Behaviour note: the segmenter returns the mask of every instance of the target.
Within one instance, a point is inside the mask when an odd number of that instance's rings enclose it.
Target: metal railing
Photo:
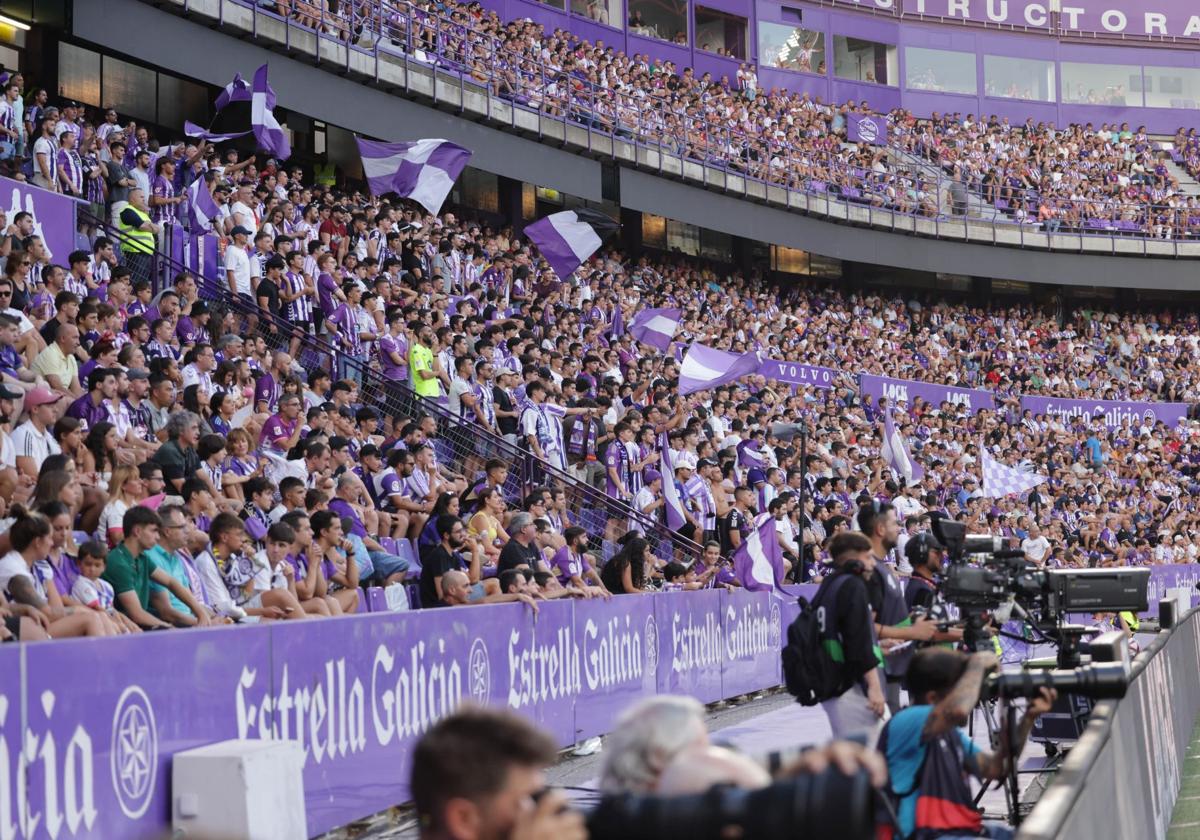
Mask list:
[[[917,185],[929,177],[926,168],[894,164],[883,173],[885,182],[858,173],[871,168],[843,162],[835,153],[792,148],[779,144],[766,147],[765,159],[756,160],[749,150],[753,137],[732,126],[685,114],[677,128],[663,130],[671,115],[638,101],[614,101],[610,92],[572,76],[560,87],[559,74],[503,48],[488,35],[485,54],[474,58],[466,24],[392,0],[349,4],[353,14],[348,18],[321,10],[310,19],[284,16],[245,0],[146,0],[239,29],[265,45],[313,55],[317,62],[372,79],[380,88],[390,86],[507,124],[511,129],[575,145],[593,155],[606,155],[641,168],[813,215],[910,234],[1010,246],[1129,255],[1200,257],[1200,239],[1152,238],[1139,222],[1137,231],[1103,216],[1094,224],[1044,226],[1033,221],[1009,220],[1002,212],[992,220],[957,214],[947,196],[950,180],[944,173],[924,191],[930,199],[916,201]],[[1135,209],[1110,215],[1141,220],[1152,205],[1137,203]],[[501,69],[501,59],[507,59],[512,69]]]
[[[438,431],[431,440],[439,465],[464,478],[473,486],[488,459],[500,459],[510,466],[504,493],[511,502],[520,502],[536,489],[564,490],[570,522],[584,527],[606,561],[619,548],[613,541],[629,530],[639,530],[650,543],[654,556],[689,560],[700,557],[701,547],[619,500],[534,456],[531,452],[458,417],[436,401],[419,396],[406,383],[386,378],[376,369],[350,359],[323,337],[304,335],[298,360],[307,371],[323,367],[336,379],[349,377],[358,381],[362,404],[371,406],[395,424],[433,416]],[[292,323],[263,311],[255,303],[232,294],[226,283],[218,278],[208,277],[159,249],[152,256],[149,272],[156,293],[173,285],[175,276],[184,271],[198,278],[201,294],[214,310],[213,323],[220,323],[224,312],[232,312],[242,319],[252,315],[258,319],[258,333],[272,351],[287,351],[295,331]],[[127,240],[119,230],[81,210],[79,220],[113,240],[118,247]]]

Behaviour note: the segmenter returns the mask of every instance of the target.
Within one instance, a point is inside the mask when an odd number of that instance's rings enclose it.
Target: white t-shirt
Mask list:
[[[1045,536],[1041,536],[1036,539],[1028,538],[1022,541],[1021,546],[1022,551],[1033,561],[1039,563],[1043,561],[1050,549],[1050,544]]]
[[[122,499],[113,499],[103,508],[98,527],[99,533],[107,537],[112,530],[123,531],[123,518],[128,509],[128,505]]]
[[[252,296],[251,278],[252,274],[250,257],[245,250],[231,243],[226,249],[225,258],[225,268],[227,272],[232,272],[235,279],[235,287],[238,294],[248,296]]]
[[[46,458],[53,454],[59,454],[61,450],[59,445],[48,428],[40,433],[34,427],[31,421],[26,421],[15,430],[12,436],[12,444],[15,449],[15,456],[29,457],[33,459],[35,467],[40,471],[42,464]]]
[[[0,560],[0,590],[11,598],[8,588],[11,580],[16,577],[24,576],[33,580],[35,588],[45,597],[44,590],[20,553],[14,550],[7,553]]]
[[[15,464],[16,452],[15,447],[10,436],[0,431],[0,466],[10,468],[15,468]]]
[[[638,491],[634,499],[634,506],[637,511],[645,513],[647,507],[656,501],[656,495],[647,487],[643,486]]]

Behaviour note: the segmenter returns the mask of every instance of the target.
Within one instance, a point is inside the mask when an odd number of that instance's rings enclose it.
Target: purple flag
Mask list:
[[[218,113],[232,102],[251,101],[252,94],[249,86],[239,73],[235,73],[233,80],[227,84],[217,98],[215,104],[215,108]]]
[[[187,191],[188,197],[188,207],[191,230],[196,233],[206,232],[213,229],[213,222],[219,215],[220,211],[207,186],[203,177],[197,177]]]
[[[756,529],[751,532],[736,551],[733,558],[735,574],[742,586],[751,591],[782,587],[785,573],[782,552],[777,538],[776,525],[774,518],[768,516]]]
[[[668,528],[673,531],[683,527],[687,521],[675,481],[675,474],[674,465],[671,460],[668,433],[664,431],[659,437],[660,455],[660,470],[662,477],[662,487],[665,503],[666,520]]]
[[[431,213],[437,213],[472,155],[471,150],[442,139],[425,139],[412,142],[385,143],[356,138],[368,186],[372,195],[378,196],[393,192],[418,203]]]
[[[281,160],[290,157],[291,150],[287,134],[275,118],[273,111],[276,100],[275,94],[268,81],[268,65],[264,64],[255,72],[251,102],[251,126],[258,146]]]
[[[618,302],[614,307],[613,317],[608,332],[611,339],[616,339],[623,335],[626,329],[623,320],[621,305]]]
[[[189,121],[185,121],[184,128],[185,135],[208,141],[214,143],[219,143],[227,140],[239,138],[250,134],[250,131],[231,132],[223,133],[213,132],[197,125]]]
[[[523,232],[538,248],[540,252],[560,279],[566,279],[587,259],[598,250],[606,237],[619,229],[620,224],[602,212],[581,208],[577,210],[552,214],[526,227]]]
[[[761,363],[758,354],[751,352],[736,354],[693,343],[688,349],[680,367],[679,394],[684,395],[717,387],[758,372]]]
[[[863,142],[875,145],[888,145],[888,126],[886,118],[881,115],[871,115],[848,113],[847,120],[848,139],[853,142]]]
[[[637,341],[655,348],[665,353],[668,349],[679,326],[683,310],[676,308],[662,308],[658,309],[647,309],[640,311],[629,325],[629,332]]]

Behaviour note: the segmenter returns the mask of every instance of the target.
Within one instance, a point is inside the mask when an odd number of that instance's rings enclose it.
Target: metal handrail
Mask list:
[[[435,101],[440,81],[457,81],[459,111],[464,110],[467,85],[487,92],[487,117],[492,118],[493,95],[510,106],[510,125],[516,128],[516,109],[523,108],[545,118],[584,129],[588,153],[596,152],[596,138],[604,137],[614,158],[620,141],[657,153],[657,172],[704,182],[706,174],[688,175],[687,165],[722,169],[726,190],[731,176],[759,186],[760,198],[805,212],[862,222],[894,231],[1022,247],[1033,246],[1059,250],[1082,250],[1084,241],[1107,240],[1111,253],[1128,253],[1128,247],[1117,248],[1117,242],[1141,241],[1141,252],[1180,257],[1179,243],[1188,239],[1177,234],[1169,238],[1152,237],[1144,230],[1122,232],[1105,223],[1132,214],[1124,211],[1096,220],[1098,224],[1065,225],[1061,221],[1050,229],[1033,219],[1022,222],[1005,218],[985,219],[947,214],[944,198],[950,179],[943,175],[937,183],[937,216],[898,209],[899,202],[872,206],[867,195],[844,198],[814,185],[828,182],[796,172],[799,159],[813,160],[834,178],[847,177],[844,172],[858,169],[813,152],[787,149],[779,177],[766,165],[766,179],[743,169],[743,162],[714,153],[747,141],[747,134],[731,126],[710,124],[704,117],[692,121],[702,132],[698,155],[688,151],[684,137],[676,132],[673,145],[646,137],[643,108],[636,108],[637,126],[625,125],[618,117],[624,108],[606,105],[613,119],[598,115],[596,87],[574,77],[564,96],[547,105],[548,76],[544,64],[518,75],[541,82],[528,104],[498,93],[507,82],[496,70],[499,47],[495,39],[488,38],[489,59],[485,66],[469,67],[446,44],[466,42],[459,34],[464,26],[440,14],[418,9],[408,1],[374,0],[365,14],[350,23],[322,11],[315,29],[260,7],[249,0],[231,0],[252,10],[252,34],[257,37],[259,15],[285,25],[284,47],[291,50],[291,27],[305,30],[346,50],[337,67],[350,71],[350,50],[373,57],[375,80],[380,78],[380,45],[385,40],[396,45],[405,68],[405,92],[411,93],[410,69],[415,66],[431,73]],[[1153,205],[1138,203],[1132,215],[1140,221],[1151,216]],[[891,169],[887,174],[899,177],[923,177],[906,169]],[[363,33],[373,36],[369,48],[355,43]],[[873,186],[865,181],[848,186],[865,193]],[[224,24],[225,1],[219,0],[218,25]],[[194,0],[172,0],[188,13]],[[524,57],[512,52],[523,70],[531,64]],[[667,155],[678,158],[677,165],[666,166]],[[433,60],[413,58],[418,49]],[[635,165],[656,167],[651,160],[644,164],[635,156]],[[782,190],[781,202],[769,190]],[[538,138],[544,134],[539,118]],[[1152,252],[1146,242],[1156,242]],[[317,61],[322,61],[318,42]]]
[[[481,457],[502,459],[510,465],[510,490],[522,499],[537,488],[556,486],[568,489],[569,499],[575,502],[571,514],[577,522],[584,518],[584,510],[598,511],[608,519],[628,523],[628,529],[640,530],[652,544],[656,554],[667,557],[700,558],[701,546],[636,510],[622,500],[614,498],[477,425],[468,423],[436,402],[417,395],[406,383],[388,379],[371,367],[352,364],[353,372],[360,374],[362,394],[388,410],[391,417],[403,416],[413,420],[425,415],[434,417],[456,453],[484,453]],[[275,349],[283,349],[293,333],[293,325],[232,294],[224,282],[205,275],[158,249],[153,256],[152,277],[156,294],[166,287],[177,273],[186,272],[204,281],[200,286],[209,302],[242,315],[253,315],[268,329],[259,331],[269,339],[274,334],[280,343]],[[341,350],[320,336],[304,336],[302,353],[307,352],[321,361],[328,361],[330,371],[345,368],[346,360]],[[121,231],[81,209],[78,214],[81,221],[103,232],[119,246],[130,241]]]

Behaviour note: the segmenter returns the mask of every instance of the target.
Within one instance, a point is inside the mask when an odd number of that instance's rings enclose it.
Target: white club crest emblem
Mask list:
[[[157,728],[152,706],[145,692],[138,685],[127,687],[120,697],[113,716],[110,759],[113,787],[122,811],[130,819],[138,819],[145,814],[154,795],[158,761]]]
[[[472,644],[468,659],[469,673],[469,691],[471,696],[476,702],[483,704],[487,703],[490,693],[490,658],[485,643],[477,637]]]

